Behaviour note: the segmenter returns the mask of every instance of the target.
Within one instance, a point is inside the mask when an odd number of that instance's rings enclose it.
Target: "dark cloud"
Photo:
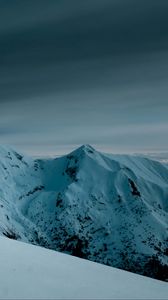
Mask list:
[[[0,134],[7,141],[14,139],[24,143],[24,138],[20,135],[25,132],[27,140],[31,141],[31,137],[35,140],[39,139],[50,143],[69,143],[70,137],[73,144],[86,142],[98,144],[107,144],[111,137],[120,146],[126,147],[126,140],[119,134],[119,140],[114,135],[114,128],[120,127],[119,131],[127,124],[130,133],[128,135],[133,147],[133,134],[129,125],[142,128],[141,142],[145,131],[143,125],[145,121],[146,128],[155,122],[162,133],[160,125],[165,123],[168,106],[167,102],[168,88],[168,0],[84,0],[45,0],[0,0],[0,116],[2,128]],[[164,132],[160,141],[160,147],[164,147]],[[149,140],[144,136],[144,147]],[[54,140],[54,128],[57,136]],[[47,134],[51,136],[48,142],[47,138]]]
[[[1,87],[1,99],[5,99],[10,98],[12,92],[14,98],[18,96],[23,97],[25,92],[29,97],[32,91],[39,95],[40,89],[47,93],[56,89],[68,89],[72,87],[76,90],[76,79],[80,86],[84,81],[86,86],[90,83],[90,75],[88,81],[88,74],[91,73],[94,86],[97,76],[101,78],[101,72],[114,65],[115,69],[126,61],[128,63],[134,57],[135,64],[138,56],[159,51],[167,51],[168,47],[168,23],[167,19],[168,7],[168,2],[155,0],[137,1],[111,1],[107,0],[101,1],[96,0],[78,1],[37,1],[12,1],[8,0],[0,2],[0,63],[1,67],[0,78],[3,84]],[[97,60],[97,65],[91,62]],[[111,66],[108,67],[108,59]],[[118,63],[116,66],[116,59]]]

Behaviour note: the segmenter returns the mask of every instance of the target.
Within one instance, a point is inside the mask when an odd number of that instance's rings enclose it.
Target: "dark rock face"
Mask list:
[[[130,184],[131,188],[132,195],[140,197],[141,195],[136,186],[134,182],[134,181],[129,178],[128,180]]]
[[[8,229],[8,231],[4,231],[3,234],[5,236],[11,239],[17,240],[21,237],[19,235],[12,231],[13,230]]]

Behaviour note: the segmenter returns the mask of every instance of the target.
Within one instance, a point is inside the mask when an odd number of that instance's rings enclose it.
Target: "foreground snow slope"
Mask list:
[[[123,155],[107,155],[99,152],[88,145],[84,145],[71,153],[59,158],[35,160],[6,147],[0,147],[0,234],[11,238],[29,242],[62,252],[126,270],[164,280],[168,280],[168,169],[158,162],[143,157]]]
[[[137,275],[131,273],[84,260],[39,247],[1,237],[0,240],[0,299],[57,299],[124,299],[167,299],[168,293],[168,284],[163,282]]]

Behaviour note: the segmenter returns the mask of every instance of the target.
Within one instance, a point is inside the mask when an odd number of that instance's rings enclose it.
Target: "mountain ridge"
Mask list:
[[[83,145],[69,154],[58,158],[48,159],[33,159],[7,147],[0,147],[0,173],[1,177],[0,188],[0,234],[8,237],[32,243],[87,259],[167,281],[168,261],[167,257],[168,249],[168,202],[168,169],[158,162],[138,156],[120,155],[110,155],[99,152],[89,145]]]

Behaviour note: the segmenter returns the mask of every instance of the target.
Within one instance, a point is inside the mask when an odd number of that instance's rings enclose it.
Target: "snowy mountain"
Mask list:
[[[1,268],[0,277],[0,299],[167,299],[168,289],[168,284],[160,281],[148,278],[117,269],[70,256],[42,248],[11,240],[1,237],[0,240],[0,250],[1,248],[0,263]]]
[[[10,238],[21,240],[90,260],[167,281],[168,275],[168,168],[158,162],[143,157],[123,155],[109,155],[98,152],[88,145],[84,145],[66,156],[54,159],[33,159],[19,153],[7,147],[0,147],[0,233]]]

